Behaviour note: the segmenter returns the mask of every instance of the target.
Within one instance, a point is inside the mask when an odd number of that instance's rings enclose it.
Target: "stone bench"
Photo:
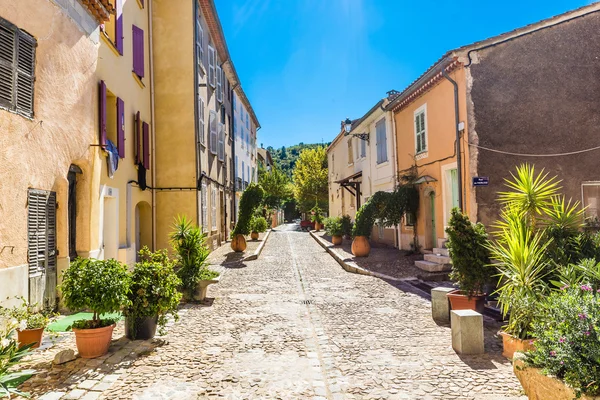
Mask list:
[[[475,311],[471,310],[451,310],[451,317],[452,347],[459,354],[484,354],[484,349],[483,316]]]
[[[446,294],[456,289],[445,287],[437,287],[431,290],[431,295],[432,317],[436,322],[440,323],[449,324],[450,322],[450,305]]]

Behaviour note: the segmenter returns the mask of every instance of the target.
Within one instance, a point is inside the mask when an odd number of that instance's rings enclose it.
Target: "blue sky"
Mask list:
[[[258,143],[275,147],[332,140],[339,131],[341,119],[360,117],[391,89],[402,90],[448,50],[502,33],[513,29],[591,3],[585,0],[506,0],[499,2],[469,0],[439,1],[371,0],[215,0],[232,58],[244,89],[254,108],[262,127],[258,134]]]

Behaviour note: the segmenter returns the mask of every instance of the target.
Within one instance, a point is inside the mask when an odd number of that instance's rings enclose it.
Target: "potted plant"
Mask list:
[[[251,239],[254,240],[258,240],[259,236],[259,232],[260,233],[266,232],[268,226],[267,222],[265,218],[261,216],[257,217],[254,217],[251,222]]]
[[[339,217],[332,217],[324,219],[324,222],[326,234],[332,237],[332,243],[335,245],[341,245],[343,241],[342,235],[343,235],[342,219]]]
[[[113,318],[100,318],[105,314],[118,312],[129,303],[130,279],[126,266],[113,259],[103,260],[76,258],[63,275],[63,282],[60,288],[65,305],[73,311],[88,309],[94,313],[91,320],[76,320],[72,325],[76,340],[77,348],[82,358],[96,358],[107,353],[117,319]]]
[[[244,252],[247,246],[246,241],[244,236],[250,234],[250,224],[254,211],[260,204],[264,196],[264,192],[261,186],[255,183],[251,183],[242,194],[239,205],[238,221],[232,233],[232,239],[231,248],[236,252]]]
[[[16,330],[24,326],[23,322],[20,323],[10,315],[10,310],[0,307],[0,398],[12,398],[11,395],[26,397],[30,397],[28,393],[24,393],[18,389],[18,386],[37,372],[33,370],[23,370],[19,371],[15,368],[22,358],[31,353],[31,348],[33,344],[26,345],[21,347],[15,337]]]
[[[348,215],[344,215],[341,217],[341,221],[343,236],[343,238],[347,239],[351,239],[353,224],[353,223],[350,216]]]
[[[491,274],[489,251],[487,247],[487,234],[484,227],[481,223],[473,224],[466,215],[462,214],[459,209],[453,208],[447,231],[448,241],[447,245],[452,263],[452,271],[449,278],[460,286],[458,290],[451,292],[447,294],[453,310],[471,309],[480,313],[484,312],[486,292],[484,293],[485,286],[489,282]]]
[[[126,331],[126,336],[131,339],[147,340],[155,336],[157,325],[163,329],[167,321],[167,314],[171,314],[177,320],[178,316],[177,309],[182,296],[178,289],[181,285],[181,281],[174,271],[173,262],[169,259],[167,251],[163,249],[153,253],[145,245],[139,252],[140,261],[136,263],[131,274],[131,290],[129,294],[129,305],[124,308]]]
[[[323,220],[322,210],[319,208],[318,204],[314,204],[316,205],[311,209],[311,220],[315,225],[315,231],[319,232],[322,226]]]
[[[173,232],[171,234],[171,243],[174,250],[177,254],[176,267],[177,265],[177,275],[181,281],[181,285],[184,297],[189,300],[203,301],[206,295],[208,285],[219,282],[219,273],[208,270],[206,260],[210,252],[205,242],[206,236],[202,233],[200,228],[193,225],[185,216],[177,217]]]
[[[27,301],[24,297],[19,297],[22,305],[13,307],[9,312],[9,315],[19,323],[19,328],[17,329],[17,333],[19,345],[21,347],[28,345],[32,345],[31,348],[38,348],[41,344],[44,331],[51,319],[48,313],[41,311],[35,311],[37,304],[29,305]]]
[[[372,232],[375,217],[376,207],[374,206],[373,197],[368,201],[362,205],[356,214],[356,217],[352,232],[353,239],[351,249],[354,256],[359,257],[367,257],[370,253],[370,246],[369,239]]]

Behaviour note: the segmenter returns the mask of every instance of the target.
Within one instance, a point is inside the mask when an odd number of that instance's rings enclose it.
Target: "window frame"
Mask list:
[[[583,216],[585,221],[587,222],[590,218],[591,217],[588,215],[589,205],[590,204],[586,204],[586,199],[584,189],[586,186],[593,187],[599,187],[600,189],[600,181],[585,181],[581,183],[581,206],[583,207],[584,211]],[[595,217],[596,219],[600,219],[600,212],[596,212],[597,215]]]
[[[201,220],[202,228],[203,232],[207,232],[208,224],[208,208],[207,201],[208,203],[207,188],[207,183],[204,181],[202,181],[201,188],[201,216],[202,222]]]
[[[388,155],[387,140],[387,126],[385,117],[378,121],[375,125],[376,137],[376,150],[377,154],[376,161],[377,165],[385,163],[389,161]],[[382,126],[384,130],[380,131],[378,130],[378,126]]]
[[[216,232],[217,228],[217,188],[215,184],[211,184],[211,230]]]
[[[212,154],[216,156],[218,149],[218,137],[217,114],[215,110],[210,110],[209,121],[209,149]]]
[[[413,118],[413,123],[415,146],[415,155],[423,154],[428,152],[428,136],[427,132],[428,128],[427,117],[427,104],[424,104],[418,108],[414,111]],[[423,126],[421,131],[418,131],[417,126],[417,118],[421,115],[423,115]],[[424,139],[424,146],[419,151],[419,145],[422,142],[420,134]]]
[[[210,86],[214,89],[216,86],[216,50],[210,45],[208,45],[208,82]]]
[[[197,31],[196,43],[197,51],[197,62],[204,70],[204,32],[200,19],[197,19],[196,25]]]
[[[206,148],[205,132],[206,133],[205,109],[205,102],[203,97],[198,93],[198,122],[199,120],[198,127],[199,125],[198,132],[198,138],[197,142]]]

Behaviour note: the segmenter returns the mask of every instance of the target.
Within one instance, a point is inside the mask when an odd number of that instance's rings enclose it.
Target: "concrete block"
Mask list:
[[[484,354],[484,349],[483,316],[475,311],[471,310],[451,310],[451,317],[452,347],[459,354]]]
[[[417,260],[419,261],[415,261],[415,265],[419,268],[424,271],[431,272],[439,272],[450,271],[451,269],[451,265],[441,264],[440,264],[433,262],[422,260]]]
[[[446,294],[456,289],[445,287],[437,287],[431,290],[431,297],[432,315],[433,319],[437,322],[444,323],[450,323],[450,306],[449,301]]]

